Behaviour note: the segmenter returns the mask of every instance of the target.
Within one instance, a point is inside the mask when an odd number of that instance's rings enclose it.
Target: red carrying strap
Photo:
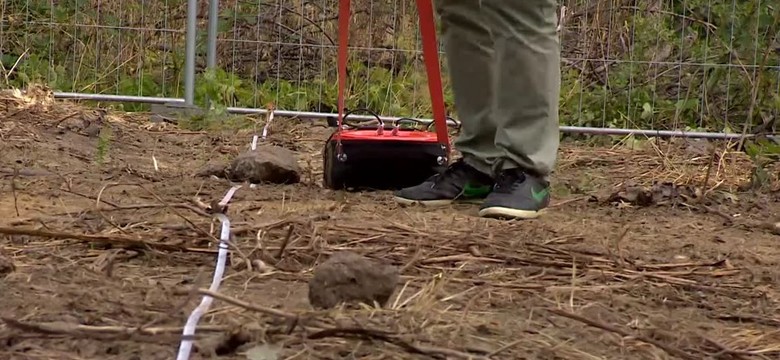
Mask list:
[[[347,70],[348,54],[349,29],[350,13],[350,0],[339,0],[338,27],[338,100],[338,132],[342,131],[344,109],[345,107],[345,97]]]
[[[449,155],[450,147],[442,83],[439,62],[433,6],[431,0],[417,0],[423,49],[423,56],[425,63],[430,95],[432,103],[433,118],[438,141],[445,147]],[[337,131],[341,132],[343,127],[343,117],[344,113],[348,55],[349,28],[350,14],[350,0],[339,0],[338,27],[338,34],[338,127]]]
[[[446,149],[448,155],[450,152],[450,144],[448,132],[446,115],[438,53],[438,43],[436,37],[436,33],[433,8],[431,0],[416,0],[419,17],[423,51],[423,56],[425,63],[430,95],[432,103],[433,118],[438,140]]]

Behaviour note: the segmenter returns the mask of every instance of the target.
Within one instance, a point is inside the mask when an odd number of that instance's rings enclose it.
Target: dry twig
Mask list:
[[[141,239],[122,236],[96,235],[49,231],[8,227],[0,227],[0,234],[11,235],[20,235],[64,239],[78,240],[84,242],[109,244],[132,249],[141,249],[139,250],[151,249],[163,251],[204,253],[211,254],[216,253],[216,250],[201,248],[186,247],[177,245],[146,241]]]
[[[604,323],[594,320],[560,309],[551,308],[546,310],[552,313],[583,323],[589,326],[597,328],[620,335],[624,337],[630,337],[642,342],[653,345],[663,350],[669,354],[688,360],[696,360],[701,358],[693,355],[692,355],[680,349],[670,345],[662,343],[654,339],[644,336],[630,333],[630,332],[609,324]]]

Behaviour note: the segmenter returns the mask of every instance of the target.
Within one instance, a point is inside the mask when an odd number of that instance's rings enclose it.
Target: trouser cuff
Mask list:
[[[463,154],[463,159],[466,164],[472,167],[478,171],[491,177],[493,177],[493,172],[492,165],[489,163],[474,156],[467,154]]]

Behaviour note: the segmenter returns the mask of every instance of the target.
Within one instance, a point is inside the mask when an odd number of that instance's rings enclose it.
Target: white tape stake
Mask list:
[[[258,135],[254,135],[253,138],[251,145],[251,150],[254,151],[256,150],[257,146],[258,139]],[[256,188],[256,185],[254,184],[250,184],[250,188],[252,189]]]
[[[267,121],[262,131],[262,140],[265,141],[267,137],[268,131],[269,126],[274,116],[274,111],[272,107],[271,109],[269,109]],[[258,135],[255,134],[252,141],[251,148],[252,151],[255,151],[257,147],[258,139]],[[250,188],[252,189],[256,188],[256,184],[250,184]]]
[[[263,141],[265,141],[267,137],[268,129],[274,117],[274,111],[275,110],[271,109],[268,114],[268,118],[266,124],[263,129],[262,133],[262,137]]]
[[[193,339],[199,319],[207,312],[213,300],[211,296],[204,296],[200,304],[191,313],[184,327],[182,335],[186,338],[181,341],[176,360],[188,360],[193,346]],[[223,278],[226,265],[228,250],[228,244],[230,240],[230,221],[228,217],[223,214],[215,214],[221,223],[221,228],[220,241],[218,247],[217,261],[212,282],[209,288],[210,291],[217,292]],[[219,204],[223,206],[227,205],[237,190],[241,188],[241,184],[230,188]]]

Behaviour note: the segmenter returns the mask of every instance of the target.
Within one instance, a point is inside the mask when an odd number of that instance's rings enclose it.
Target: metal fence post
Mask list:
[[[185,104],[189,106],[194,105],[195,68],[196,39],[197,31],[197,10],[198,0],[188,0],[187,7],[186,36],[185,62],[184,77],[184,93]]]
[[[207,45],[207,70],[214,70],[216,67],[216,54],[217,42],[218,22],[219,0],[209,0],[208,22]],[[211,108],[211,103],[212,99],[206,99],[209,108]]]
[[[207,69],[213,69],[216,67],[216,54],[217,42],[218,22],[219,0],[210,0],[209,4],[208,23],[207,46]]]

